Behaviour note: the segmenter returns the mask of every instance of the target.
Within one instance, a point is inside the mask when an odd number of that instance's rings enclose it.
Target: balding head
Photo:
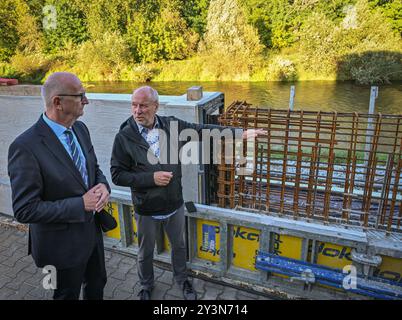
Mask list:
[[[151,87],[147,86],[143,86],[138,88],[133,92],[132,99],[132,113],[134,118],[136,122],[149,129],[153,126],[155,119],[155,115],[158,109],[159,105],[159,99],[157,91]]]
[[[53,105],[53,97],[58,94],[66,94],[75,93],[74,88],[81,85],[81,83],[77,76],[71,73],[67,72],[55,72],[48,77],[42,87],[41,92],[42,97],[44,102],[47,109],[51,108]]]
[[[154,103],[159,104],[159,98],[158,93],[156,90],[149,86],[142,86],[133,91],[133,96],[135,96],[142,95],[147,96],[149,101]]]
[[[79,79],[74,74],[66,72],[58,72],[49,76],[42,87],[42,96],[46,106],[46,111],[45,113],[48,118],[68,128],[70,128],[78,118],[84,114],[84,107],[88,104],[88,100],[85,95],[85,91]]]

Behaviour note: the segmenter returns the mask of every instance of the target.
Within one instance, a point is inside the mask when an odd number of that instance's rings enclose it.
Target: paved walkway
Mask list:
[[[27,233],[21,225],[12,226],[4,225],[0,220],[0,300],[43,300],[52,299],[53,291],[43,289],[42,282],[44,275],[41,269],[36,267],[31,256],[27,256]],[[138,300],[137,294],[141,290],[137,273],[136,258],[111,251],[105,251],[105,256],[108,278],[103,297],[108,300]],[[269,300],[266,296],[259,294],[237,289],[196,278],[192,281],[200,300]],[[155,266],[155,288],[152,294],[152,300],[183,300],[180,288],[172,280],[172,272]]]

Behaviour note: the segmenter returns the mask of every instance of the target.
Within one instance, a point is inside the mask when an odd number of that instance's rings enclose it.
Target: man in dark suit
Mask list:
[[[104,286],[107,280],[104,257],[103,239],[98,214],[108,202],[110,189],[106,179],[99,167],[88,130],[84,123],[76,120],[83,115],[84,106],[88,103],[83,86],[78,78],[71,73],[59,72],[49,76],[42,88],[42,95],[46,109],[35,124],[15,139],[9,148],[8,161],[8,170],[11,183],[14,215],[18,222],[29,224],[29,251],[38,267],[55,266],[57,273],[57,288],[54,292],[53,299],[79,299],[82,284],[84,299],[102,299]]]

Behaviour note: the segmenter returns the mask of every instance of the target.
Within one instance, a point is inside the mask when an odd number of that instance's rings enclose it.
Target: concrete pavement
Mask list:
[[[27,232],[25,226],[11,222],[4,223],[0,216],[0,300],[47,300],[52,299],[53,291],[44,289],[41,282],[45,276],[40,269],[36,267],[31,256],[27,256]],[[136,258],[113,251],[105,250],[105,256],[108,279],[103,296],[107,300],[137,300],[140,287],[137,271],[137,265]],[[193,278],[193,284],[200,300],[270,300],[267,296],[260,293],[247,291],[198,278]],[[152,294],[152,300],[183,300],[181,289],[173,281],[172,272],[165,267],[155,265],[155,288]]]

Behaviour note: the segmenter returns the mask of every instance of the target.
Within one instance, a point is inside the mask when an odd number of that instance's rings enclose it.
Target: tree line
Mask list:
[[[66,70],[76,73],[85,81],[100,80],[132,80],[137,81],[160,80],[199,80],[286,81],[320,79],[339,80],[355,80],[360,83],[382,83],[402,78],[402,0],[175,0],[1,0],[0,5],[0,75],[20,78],[24,81],[41,82],[49,72]]]

